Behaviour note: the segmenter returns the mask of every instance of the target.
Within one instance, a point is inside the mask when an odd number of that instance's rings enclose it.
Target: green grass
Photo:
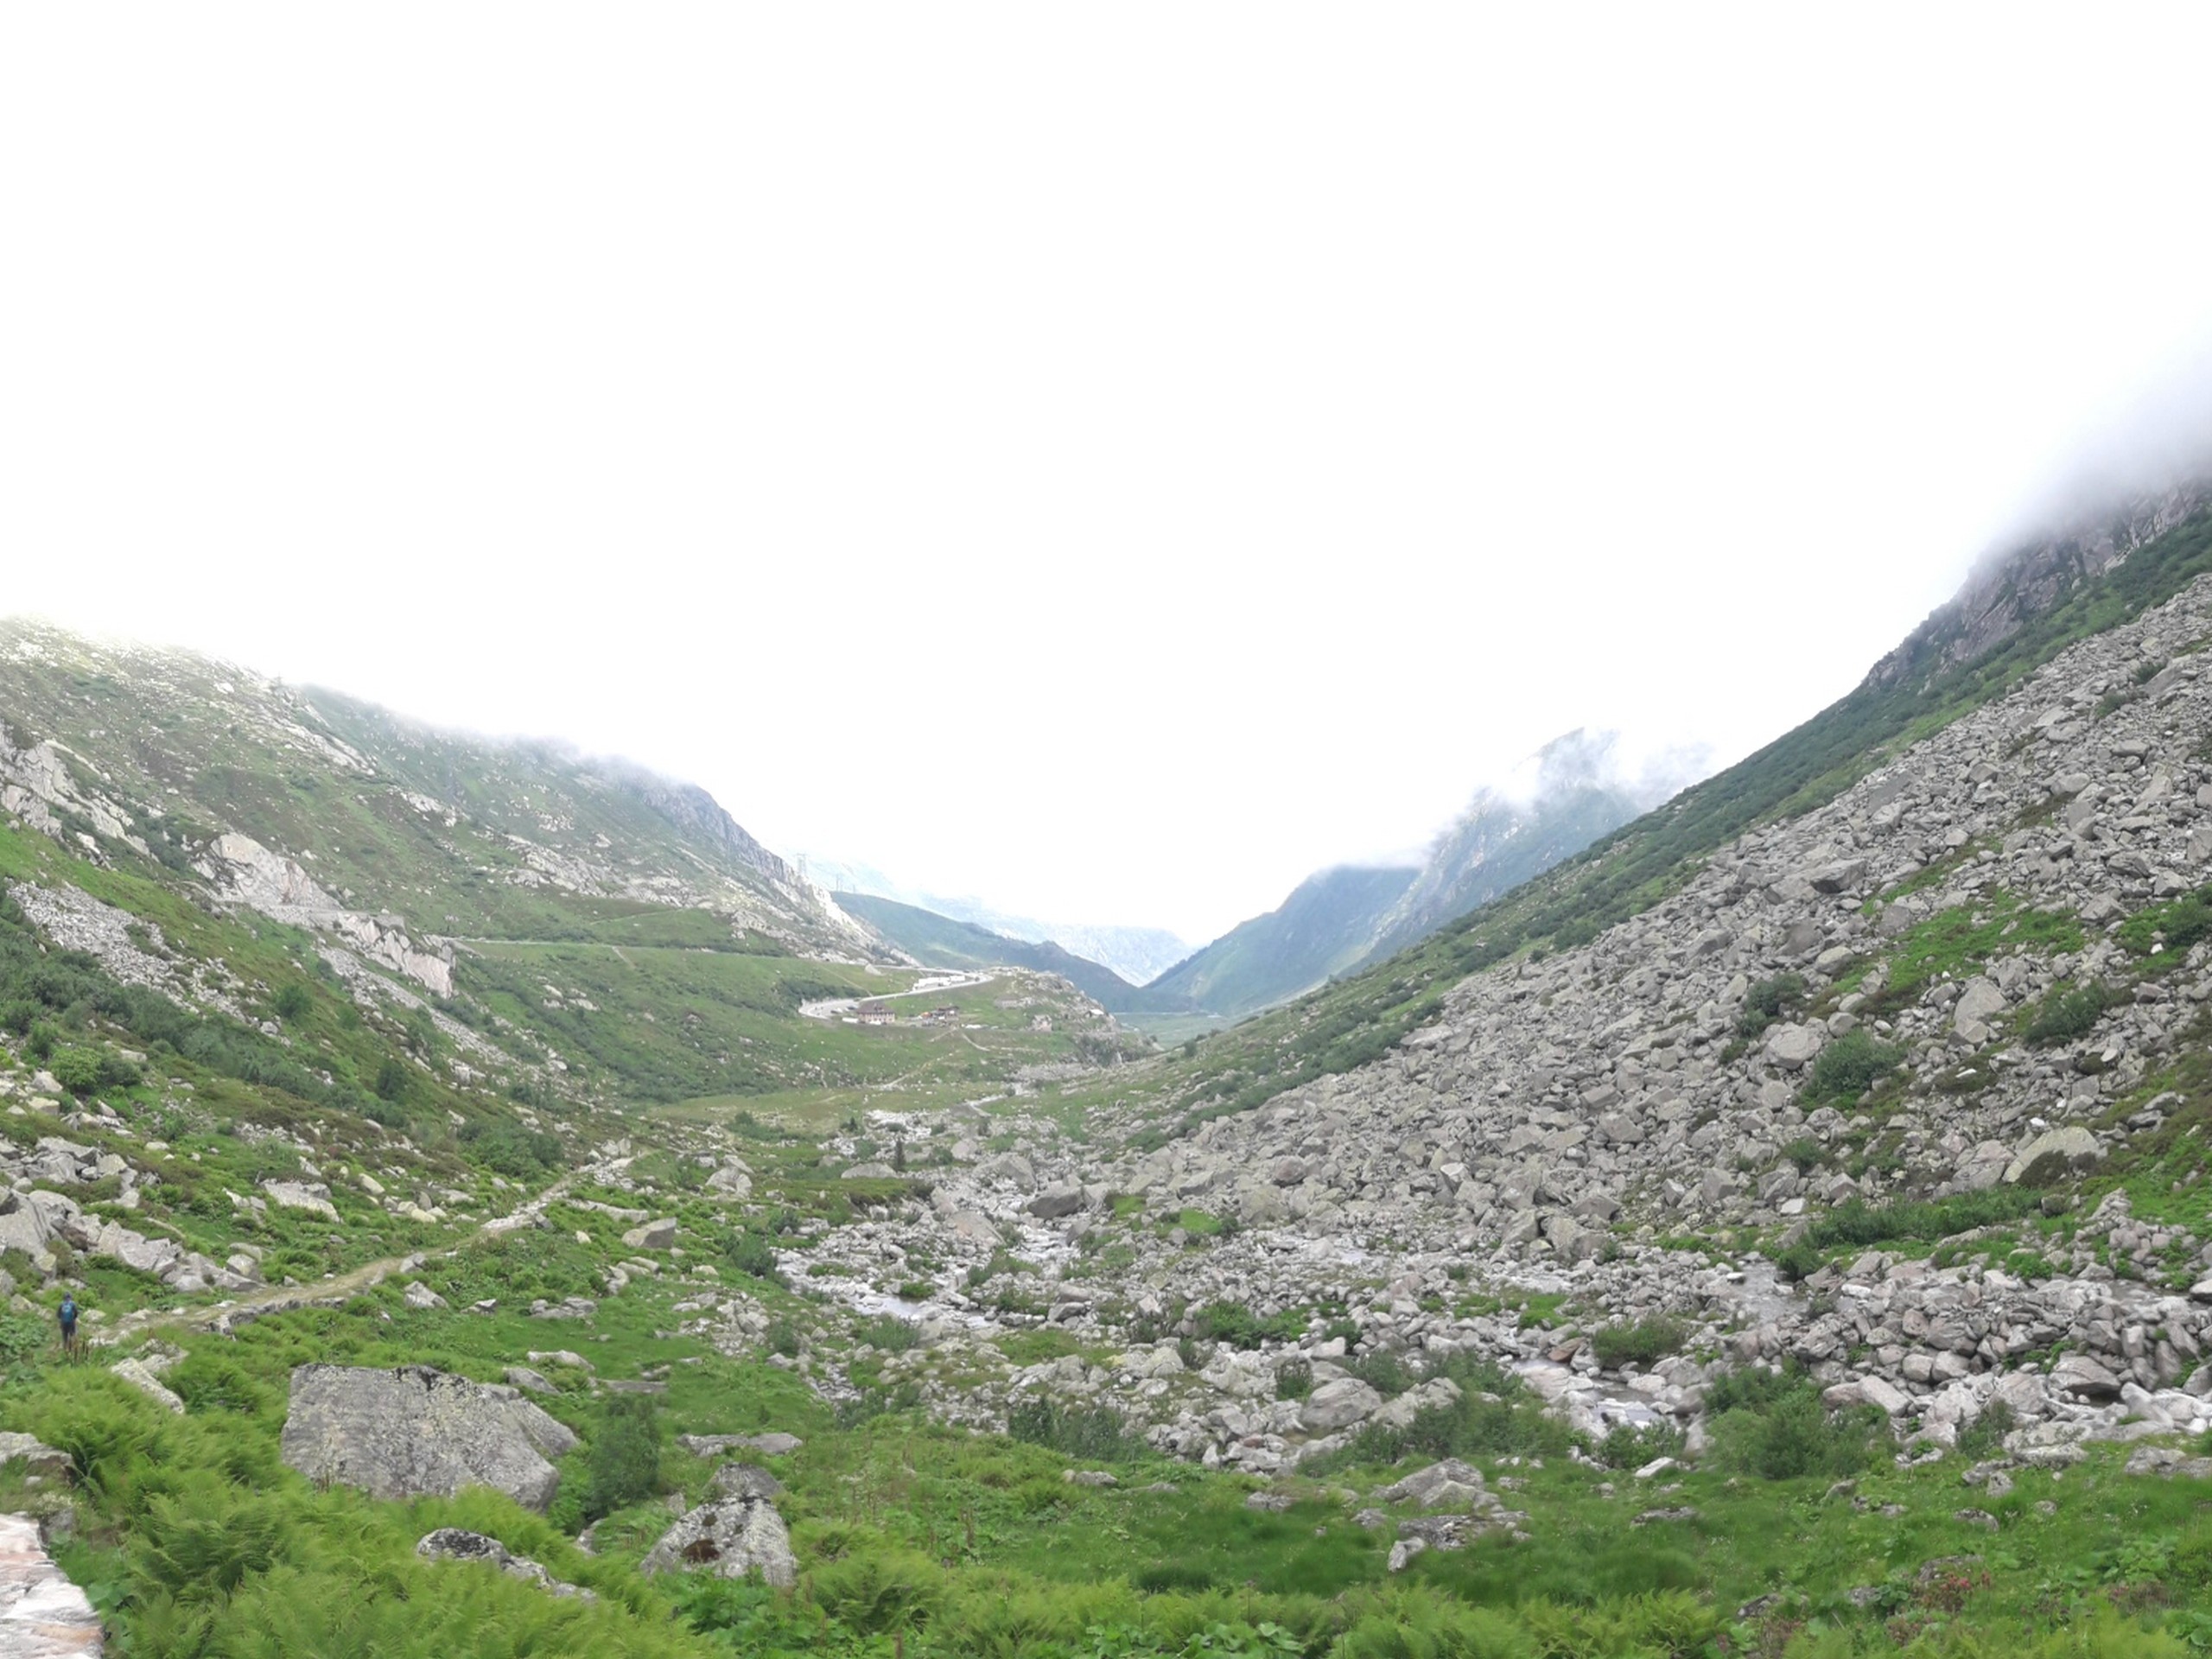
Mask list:
[[[2044,957],[2078,951],[2085,942],[2078,919],[2067,913],[2025,906],[2015,893],[1993,887],[1967,903],[1943,909],[1919,922],[1893,943],[1889,954],[1890,973],[1886,986],[1862,1013],[1870,1017],[1912,1004],[1929,984],[1945,976],[1959,978],[1978,972],[1997,956],[2018,952]]]
[[[803,1001],[882,996],[907,990],[918,976],[912,969],[874,971],[835,963],[685,949],[510,942],[479,944],[459,969],[460,985],[499,1017],[542,1029],[582,1075],[632,1101],[683,1105],[690,1116],[707,1118],[727,1105],[819,1123],[824,1103],[857,1111],[870,1104],[937,1104],[996,1091],[1017,1066],[1077,1058],[1082,1040],[1068,1030],[1072,1001],[1063,995],[1040,1011],[1057,1017],[1050,1033],[1030,1028],[1034,1008],[1000,1009],[1008,981],[893,1004],[911,1014],[941,1004],[960,1007],[964,1030],[902,1024],[870,1027],[798,1015]]]
[[[1936,1200],[1904,1199],[1872,1207],[1855,1198],[1812,1222],[1792,1246],[1777,1256],[1777,1264],[1787,1277],[1802,1278],[1818,1269],[1831,1254],[1847,1248],[1859,1249],[1902,1241],[1932,1245],[1973,1230],[2016,1220],[2038,1209],[2042,1194],[2028,1188],[1999,1186]]]

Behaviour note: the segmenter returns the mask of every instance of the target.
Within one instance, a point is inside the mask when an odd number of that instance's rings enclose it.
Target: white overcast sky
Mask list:
[[[1483,780],[1580,722],[1739,756],[1843,694],[2110,425],[2212,341],[2206,8],[1024,4],[13,6],[0,30],[0,607],[214,652],[455,726],[559,735],[698,779],[772,846],[867,861],[912,884],[1059,919],[1166,925],[1197,940],[1274,903],[1316,866],[1417,845]]]

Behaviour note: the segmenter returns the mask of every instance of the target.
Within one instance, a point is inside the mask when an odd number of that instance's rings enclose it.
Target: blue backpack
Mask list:
[[[65,1326],[73,1326],[77,1320],[78,1311],[73,1296],[66,1296],[60,1310],[60,1323]]]

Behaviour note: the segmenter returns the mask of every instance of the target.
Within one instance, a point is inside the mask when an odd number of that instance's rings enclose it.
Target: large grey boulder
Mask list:
[[[622,1242],[626,1248],[636,1249],[664,1250],[674,1246],[677,1233],[677,1224],[673,1219],[655,1219],[630,1230],[622,1235]]]
[[[294,1369],[281,1446],[284,1463],[311,1479],[340,1481],[385,1500],[424,1496],[449,1497],[471,1485],[493,1486],[530,1509],[545,1510],[557,1488],[558,1476],[550,1460],[564,1455],[578,1443],[572,1432],[510,1388],[480,1384],[421,1365],[378,1370],[310,1363]]]
[[[1993,1033],[1993,1023],[2005,1013],[2009,1004],[2003,992],[1988,977],[1977,976],[1969,981],[1953,1009],[1953,1028],[1958,1035],[1974,1043],[1986,1041]]]
[[[741,1201],[751,1198],[753,1185],[749,1173],[741,1166],[725,1165],[709,1176],[705,1184],[708,1190],[732,1201]]]
[[[2076,1124],[2044,1132],[2030,1141],[2005,1170],[2004,1179],[2006,1184],[2039,1185],[2058,1179],[2071,1170],[2083,1168],[2103,1159],[2103,1149],[2091,1131]]]
[[[1385,1503],[1411,1503],[1428,1510],[1446,1509],[1464,1510],[1493,1506],[1497,1501],[1487,1491],[1482,1472],[1459,1459],[1448,1459],[1422,1469],[1377,1493],[1377,1497]]]
[[[1028,1212],[1042,1219],[1058,1219],[1079,1213],[1085,1206],[1085,1196],[1080,1186],[1069,1184],[1052,1186],[1033,1198],[1024,1206]]]
[[[1816,1056],[1822,1045],[1822,1033],[1814,1027],[1784,1023],[1773,1027],[1767,1035],[1764,1051],[1769,1060],[1785,1071],[1796,1071],[1807,1065]]]
[[[766,1583],[779,1588],[789,1588],[796,1582],[797,1565],[785,1522],[766,1497],[741,1496],[710,1502],[687,1513],[667,1531],[641,1561],[639,1570],[646,1575],[696,1567],[709,1567],[718,1577],[739,1579],[758,1573]]]
[[[1364,1421],[1383,1406],[1382,1395],[1369,1384],[1357,1378],[1341,1377],[1317,1386],[1299,1410],[1300,1427],[1309,1434],[1329,1433]]]
[[[334,1223],[340,1218],[332,1202],[329,1187],[322,1182],[282,1181],[270,1179],[263,1181],[262,1185],[270,1200],[281,1207],[296,1209],[316,1214]]]
[[[2050,1380],[2053,1385],[2091,1399],[2113,1399],[2120,1394],[2121,1382],[2107,1367],[2088,1355],[2076,1353],[2063,1356],[2052,1369]]]

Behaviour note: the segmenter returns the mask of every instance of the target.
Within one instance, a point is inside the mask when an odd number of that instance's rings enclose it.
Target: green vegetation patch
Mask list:
[[[1909,1241],[1932,1244],[1973,1230],[2013,1221],[2040,1208],[2041,1194],[2021,1187],[1999,1186],[1935,1200],[1902,1200],[1873,1207],[1854,1198],[1810,1224],[1795,1243],[1777,1256],[1777,1265],[1787,1278],[1801,1279],[1819,1269],[1829,1254],[1844,1248],[1865,1249],[1894,1242]]]

